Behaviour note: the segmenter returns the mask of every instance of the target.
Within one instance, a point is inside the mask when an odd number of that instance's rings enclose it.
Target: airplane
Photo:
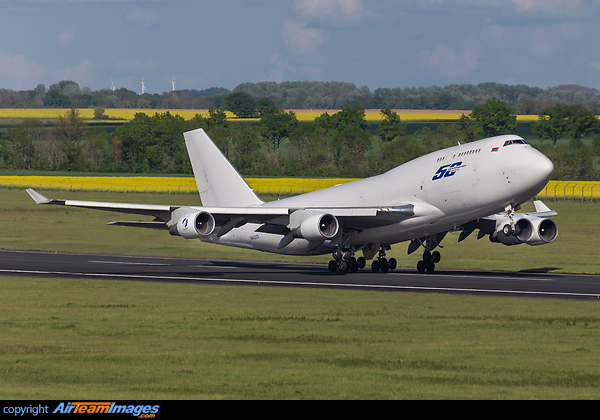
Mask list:
[[[153,205],[49,199],[31,188],[26,190],[36,203],[95,209],[154,217],[153,221],[115,221],[108,225],[161,229],[186,239],[198,239],[204,242],[297,256],[332,254],[328,267],[332,273],[353,273],[365,267],[367,260],[371,260],[371,271],[385,273],[398,267],[396,259],[385,257],[393,244],[409,241],[408,255],[423,247],[422,259],[417,264],[418,273],[433,272],[442,258],[437,248],[448,232],[460,231],[459,243],[478,229],[478,239],[488,236],[491,241],[509,246],[518,244],[539,245],[550,243],[556,239],[558,232],[556,223],[548,217],[558,214],[539,201],[534,201],[535,212],[517,213],[521,205],[539,193],[550,179],[554,166],[547,157],[516,135],[497,136],[436,151],[415,159],[379,175],[348,183],[271,202],[261,200],[203,130],[197,129],[183,134],[201,200],[202,206]]]

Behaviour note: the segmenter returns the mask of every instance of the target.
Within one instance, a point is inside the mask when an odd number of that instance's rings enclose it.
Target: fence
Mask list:
[[[582,201],[580,202],[588,201],[595,202],[593,200],[600,201],[600,181],[550,181],[544,189],[538,194],[538,198],[541,198],[547,201],[550,200],[554,201],[561,200]]]

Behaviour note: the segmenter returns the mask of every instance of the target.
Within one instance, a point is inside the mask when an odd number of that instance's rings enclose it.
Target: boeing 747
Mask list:
[[[202,129],[183,133],[201,200],[203,206],[152,205],[49,199],[32,189],[27,190],[36,203],[79,207],[155,217],[151,222],[116,221],[110,225],[163,229],[174,235],[211,243],[297,256],[332,254],[329,271],[338,273],[354,272],[365,267],[367,261],[372,259],[371,268],[373,272],[387,272],[397,267],[395,258],[386,259],[386,253],[394,243],[408,242],[408,254],[423,248],[422,258],[417,265],[418,272],[433,272],[442,257],[437,249],[448,232],[460,231],[459,243],[476,230],[480,239],[487,235],[491,241],[507,245],[542,245],[554,241],[558,233],[556,223],[547,217],[557,215],[540,201],[534,201],[536,212],[517,213],[521,205],[539,193],[549,181],[554,168],[551,161],[517,135],[497,136],[440,150],[415,159],[380,175],[272,202],[265,202],[260,199]]]

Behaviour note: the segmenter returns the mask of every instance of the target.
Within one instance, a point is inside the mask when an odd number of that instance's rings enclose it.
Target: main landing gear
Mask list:
[[[429,273],[433,273],[435,269],[435,264],[441,260],[441,256],[438,251],[430,252],[429,250],[425,250],[423,254],[423,258],[417,264],[417,269],[419,273],[423,273],[426,271]]]
[[[395,258],[391,258],[387,261],[385,254],[386,248],[382,245],[379,251],[378,258],[371,263],[371,268],[374,273],[381,271],[382,273],[386,273],[390,270],[394,270],[397,266],[397,262]]]
[[[328,267],[330,272],[334,273],[338,272],[343,274],[348,272],[355,273],[360,269],[365,267],[366,261],[364,257],[355,258],[354,251],[347,249],[343,249],[337,248],[332,254],[333,260],[330,261]]]
[[[448,232],[443,232],[427,237],[413,240],[409,245],[408,254],[411,254],[421,247],[425,249],[421,260],[417,264],[417,272],[422,273],[427,272],[432,274],[435,270],[435,264],[439,263],[441,259],[441,255],[438,251],[434,251],[435,248],[442,247],[440,243]]]
[[[330,272],[344,274],[349,272],[351,273],[355,273],[366,266],[366,259],[362,257],[355,258],[353,249],[341,249],[337,248],[332,254],[333,259],[329,263],[328,267]],[[394,270],[397,266],[397,262],[395,258],[386,259],[385,254],[386,249],[385,246],[381,246],[377,259],[371,263],[371,270],[376,273],[379,272],[386,273],[390,270]]]

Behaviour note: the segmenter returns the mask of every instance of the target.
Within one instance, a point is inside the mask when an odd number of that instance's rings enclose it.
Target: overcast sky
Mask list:
[[[490,82],[545,87],[574,83],[600,89],[600,0],[169,0],[0,0],[0,89],[29,90],[42,83],[47,86],[68,79],[95,90],[110,88],[112,78],[117,88],[124,87],[140,93],[142,79],[151,94],[171,90],[173,78],[177,89],[233,88],[242,82],[315,80],[351,82],[371,89]]]

